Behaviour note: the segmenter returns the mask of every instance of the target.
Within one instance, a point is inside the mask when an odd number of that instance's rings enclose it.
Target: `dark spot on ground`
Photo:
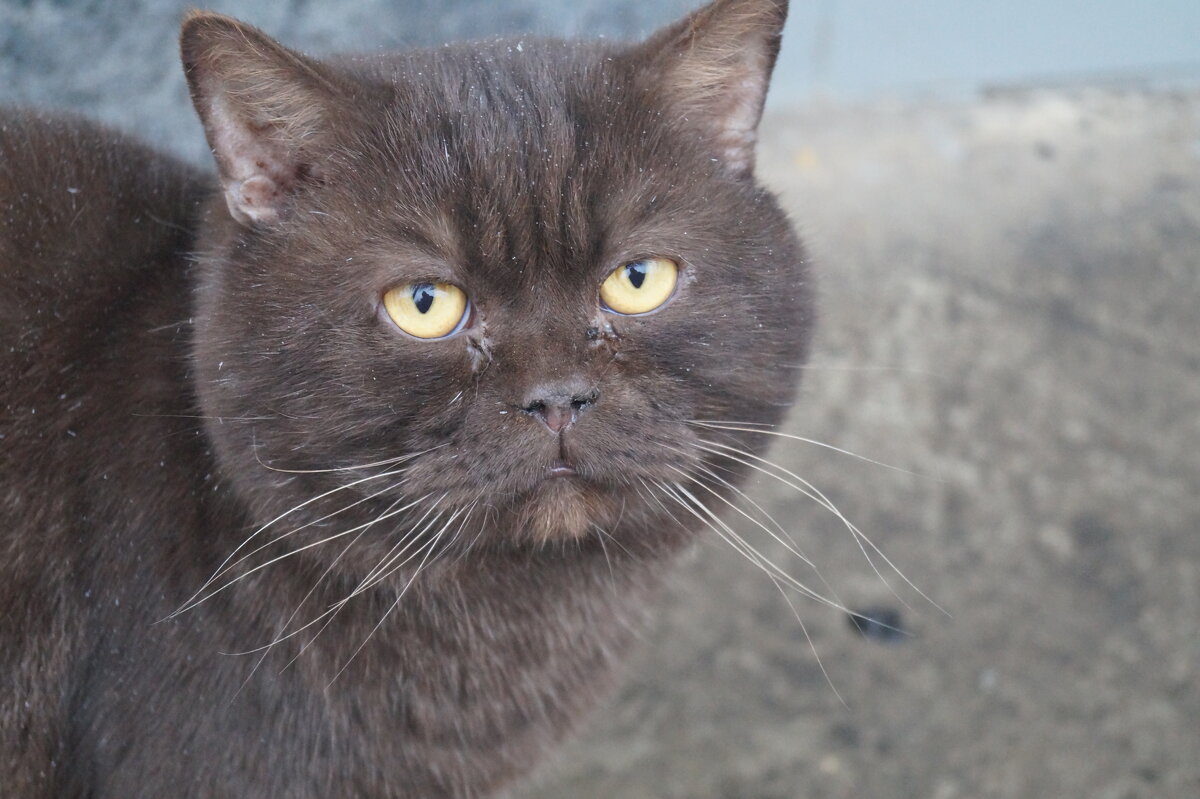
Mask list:
[[[848,748],[856,748],[860,745],[861,737],[857,727],[848,723],[836,723],[830,727],[830,737],[833,741],[842,746]]]
[[[1071,523],[1071,534],[1076,546],[1085,551],[1101,550],[1107,548],[1117,535],[1116,531],[1112,527],[1100,514],[1084,513],[1076,516]]]
[[[897,643],[908,638],[909,634],[904,628],[900,611],[894,608],[881,606],[873,606],[852,611],[847,617],[850,628],[866,639],[881,643]]]
[[[1159,778],[1159,772],[1153,767],[1146,766],[1137,769],[1137,774],[1144,782],[1157,782]]]

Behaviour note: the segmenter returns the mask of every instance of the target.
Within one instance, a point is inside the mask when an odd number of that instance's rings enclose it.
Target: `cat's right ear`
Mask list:
[[[305,181],[320,180],[318,150],[332,128],[331,121],[341,96],[335,79],[321,64],[289,50],[255,28],[228,17],[210,12],[191,12],[181,28],[181,55],[193,103],[201,119],[216,162],[229,209],[234,218],[245,225],[268,224],[277,219],[290,197]]]

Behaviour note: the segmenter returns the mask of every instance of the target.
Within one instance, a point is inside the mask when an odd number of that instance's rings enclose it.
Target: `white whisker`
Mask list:
[[[189,610],[219,594],[249,576],[274,564],[303,552],[344,537],[370,526],[382,520],[399,514],[425,499],[427,495],[403,507],[363,524],[294,549],[250,569],[205,595],[180,609],[179,613]]]
[[[435,525],[446,510],[438,508],[438,503],[445,499],[446,493],[434,500],[424,514],[413,523],[408,532],[401,536],[380,562],[373,567],[346,599],[351,598],[367,590],[385,576],[384,572],[391,568],[392,564],[401,557]]]
[[[772,436],[800,442],[827,449],[864,462],[911,476],[943,482],[940,478],[918,473],[873,459],[830,444],[813,439],[782,432],[745,426],[745,423],[736,423],[701,421],[690,421],[688,424],[716,430],[735,431]]]
[[[844,516],[839,509],[808,481],[781,466],[746,451],[720,443],[699,440],[696,446],[703,450],[745,465],[790,487],[812,500],[838,518],[850,532],[853,539],[870,566],[880,580],[904,607],[912,611],[911,607],[899,594],[878,568],[863,542],[865,542],[878,552],[878,549],[859,529]],[[763,464],[782,471],[803,485],[798,485],[744,458],[751,458]]]
[[[328,514],[308,522],[276,537],[245,554],[225,567],[221,571],[214,575],[202,589],[230,570],[262,551],[304,530],[319,524],[378,497],[402,487],[405,481],[401,480]],[[401,499],[390,507],[394,507]]]
[[[843,707],[850,708],[837,689],[820,656],[815,644],[794,603],[783,586],[779,581],[772,578],[772,582],[779,591],[788,605],[801,630],[828,685]]]
[[[366,464],[324,469],[316,469],[302,470],[281,468],[272,466],[261,460],[258,456],[257,450],[254,451],[255,458],[259,465],[270,471],[287,474],[323,474],[352,471],[361,471],[382,466],[388,466],[414,458],[425,452],[397,457]]]
[[[358,592],[354,592],[349,596],[344,598],[338,602],[329,610],[331,614],[326,622],[309,641],[304,644],[300,650],[287,665],[289,666],[307,650],[317,639],[333,620],[336,615]],[[467,509],[467,513],[463,520],[464,525],[466,520],[474,506],[473,502]],[[450,543],[451,545],[461,531],[462,524]],[[410,529],[410,533],[406,533],[404,537],[407,538],[411,533]]]
[[[441,535],[441,531],[423,547],[425,553],[413,574],[399,592],[395,600],[360,644],[330,681],[326,688],[331,686],[351,664],[358,654],[362,650],[399,604],[409,589],[420,575],[428,561],[429,557],[434,551]]]
[[[682,469],[672,466],[670,468],[689,480],[696,480],[697,485],[704,488],[741,515],[763,530],[807,566],[816,572],[816,565],[802,553],[791,537],[765,509],[733,484],[722,478],[709,468],[701,466],[703,474],[692,474]],[[698,481],[703,475],[717,481],[738,494],[741,498],[759,511],[779,530],[782,535],[768,528],[760,521],[710,487]]]
[[[305,604],[348,552],[367,533],[372,525],[367,525],[355,536],[328,565],[280,628],[281,633],[286,631]],[[275,644],[286,639],[282,638],[277,638],[266,646],[262,654],[243,683],[243,687],[262,664]],[[284,666],[285,670],[300,657],[328,625],[332,619],[331,615],[328,620],[310,640],[306,642],[292,659]],[[400,498],[393,502],[376,518],[376,522],[380,520],[404,500]],[[308,628],[325,616],[323,614],[316,619],[300,628],[297,632]]]
[[[314,642],[321,632],[326,628],[333,618],[358,592],[354,591],[349,595],[333,603],[322,613],[305,624],[289,633],[282,635],[263,645],[246,651],[226,654],[241,655],[253,654],[270,648],[281,642],[292,638],[320,622],[324,619],[325,623],[312,639],[302,647],[301,652]],[[358,534],[342,552],[338,557],[340,558],[371,526],[385,519],[396,515],[415,506],[430,496],[428,494],[391,513],[391,510],[398,503],[394,503],[379,516],[370,522],[360,526],[361,530],[357,528],[346,531],[338,536],[349,534],[358,530]],[[416,525],[413,526],[401,536],[398,546],[413,537]],[[421,519],[426,518],[422,515]],[[420,523],[419,519],[416,524]],[[395,550],[394,546],[391,551]]]
[[[797,591],[819,603],[842,612],[849,612],[847,608],[815,591],[784,570],[760,552],[735,531],[691,492],[679,483],[672,483],[671,487],[688,499],[691,504],[680,501],[686,509],[693,511],[694,515],[717,533],[752,562],[766,573],[779,579]],[[704,516],[694,513],[693,505],[703,511]]]
[[[793,613],[828,684],[840,701],[845,707],[845,702],[838,691],[823,663],[805,624],[784,588],[785,583],[798,585],[801,593],[812,596],[812,592],[776,567],[742,539],[734,534],[734,538],[744,546],[740,546],[724,535],[716,525],[699,516],[691,506],[677,495],[665,484],[659,484],[665,493],[714,531],[755,566],[763,571],[783,596]],[[728,530],[728,526],[724,524],[692,495],[691,499],[701,508],[718,524]],[[778,576],[767,569],[766,565],[774,567]],[[681,485],[675,483],[674,488],[687,492]],[[825,601],[819,597],[813,597],[821,601]]]
[[[946,615],[951,615],[918,588],[893,562],[818,489],[808,481],[786,468],[746,451],[722,443],[699,440],[693,445],[702,450],[741,463],[785,484],[812,499],[839,519],[852,536],[873,571],[902,605],[911,610],[911,606],[899,595],[875,564],[868,551],[867,546],[878,555],[902,580],[928,603]],[[799,485],[746,459],[757,461],[779,471],[796,481]]]
[[[405,470],[392,470],[358,479],[347,484],[336,487],[317,496],[311,498],[296,505],[272,519],[255,530],[225,558],[212,575],[181,607],[169,615],[168,619],[173,618],[196,604],[194,600],[215,580],[222,574],[225,568],[236,555],[256,537],[275,524],[293,513],[313,503],[344,490],[352,488],[363,483],[396,475]]]

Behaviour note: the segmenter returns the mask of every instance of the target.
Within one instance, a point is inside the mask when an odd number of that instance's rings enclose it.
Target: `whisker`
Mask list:
[[[359,531],[384,519],[400,514],[427,497],[427,495],[409,504],[371,521],[297,548],[269,560],[248,570],[197,600],[183,607],[177,613],[185,612],[205,602],[253,574],[274,564],[308,550]]]
[[[696,484],[704,488],[740,514],[762,529],[810,568],[816,571],[816,565],[801,552],[791,537],[770,514],[738,487],[718,475],[711,469],[700,465],[704,474],[693,474],[674,466],[668,466],[686,479],[697,480]],[[711,488],[698,481],[705,476],[718,482],[735,492],[745,501],[750,504],[767,518],[779,530],[783,537],[766,527],[763,523]]]
[[[787,593],[783,582],[777,577],[765,568],[761,561],[771,564],[752,547],[747,544],[749,551],[741,548],[732,541],[721,534],[721,530],[701,517],[703,522],[733,546],[734,550],[748,559],[751,563],[764,572],[784,598],[796,619],[826,681],[843,706],[847,706],[845,702],[824,665],[814,642],[796,607]],[[680,498],[671,493],[667,493],[671,498],[694,514],[694,510]],[[665,493],[669,491],[665,485],[659,484]],[[683,488],[677,484],[672,484],[681,489]],[[789,577],[783,572],[784,578]],[[716,516],[710,513],[716,521]],[[701,502],[700,507],[705,508]],[[727,529],[727,525],[721,525]],[[806,591],[800,593],[812,593]]]
[[[449,550],[453,549],[455,545],[461,537],[464,530],[476,505],[476,501],[473,501],[466,506],[459,525],[455,532],[447,543],[445,549]]]
[[[414,522],[407,533],[401,536],[375,567],[373,567],[346,599],[353,597],[363,592],[378,582],[377,578],[386,570],[437,523],[445,511],[438,508],[438,503],[446,498],[446,493],[433,501],[423,515]]]
[[[670,467],[708,491],[761,528],[767,531],[769,535],[808,566],[822,583],[832,599],[834,608],[855,617],[860,617],[886,628],[901,633],[906,632],[869,617],[865,617],[847,607],[815,564],[801,552],[789,533],[758,503],[734,484],[722,478],[706,465],[698,464],[696,468],[701,469],[702,473],[692,474],[676,467]],[[763,514],[786,540],[782,540],[764,527],[762,522],[749,516],[728,499],[699,481],[706,477],[716,480],[738,494],[746,502]],[[772,577],[773,582],[778,582]]]
[[[915,472],[870,458],[830,444],[813,439],[782,432],[745,426],[747,423],[735,423],[693,420],[685,423],[716,430],[735,431],[773,436],[821,447],[864,462],[911,476],[942,482],[941,478]]]
[[[846,608],[817,592],[798,580],[761,553],[728,525],[691,492],[677,482],[670,485],[689,500],[691,504],[681,502],[685,508],[689,510],[763,571],[769,575],[773,575],[800,593],[818,602],[841,612],[850,612]],[[704,512],[707,519],[695,513],[692,505]]]
[[[256,653],[274,646],[299,634],[325,619],[328,619],[312,640],[305,644],[301,652],[311,644],[328,625],[336,614],[356,595],[356,591],[330,605],[325,611],[305,624],[289,633],[280,636],[264,645],[243,652],[229,653],[235,655],[244,655]],[[383,520],[413,507],[430,496],[428,494],[394,512],[385,512],[370,522],[361,526],[363,528],[339,556],[339,558],[364,534],[369,527]],[[416,532],[416,526],[422,520],[418,520],[408,531],[401,536],[398,546],[413,537]],[[354,532],[359,528],[355,528],[338,535],[344,535]],[[389,508],[394,508],[396,502]]]
[[[799,626],[828,685],[843,707],[850,708],[836,687],[820,656],[815,644],[794,603],[783,586],[779,581],[772,578],[772,581],[783,597]]]
[[[842,606],[845,606],[836,591],[813,561],[805,556],[786,529],[764,508],[747,494],[731,482],[722,478],[709,468],[705,467],[704,471],[710,478],[718,481],[737,493],[743,501],[747,502],[763,514],[786,540],[790,544],[795,547],[794,554],[810,567],[835,602]]]
[[[937,378],[941,380],[947,379],[945,374],[930,370],[916,369],[910,367],[890,366],[885,365],[879,366],[847,366],[831,364],[822,364],[804,363],[802,364],[781,364],[783,368],[806,371],[855,372],[865,373],[878,372],[892,372]]]
[[[616,580],[612,562],[605,541],[606,537],[612,538],[601,526],[592,523],[591,529],[595,531],[603,554],[605,559],[610,579],[610,584],[616,591]]]
[[[485,511],[479,527],[479,529],[471,541],[457,551],[451,564],[458,563],[466,557],[477,543],[485,531],[488,515],[487,508],[490,507],[485,504]],[[467,515],[464,519],[463,528],[469,519],[470,515],[483,499],[485,494],[485,490],[481,489],[470,502]]]
[[[221,576],[260,552],[304,530],[317,525],[364,503],[395,490],[403,485],[405,481],[399,481],[381,490],[366,496],[350,504],[280,535],[245,554],[213,576],[207,583],[210,584]],[[404,498],[400,499],[390,507],[393,507]]]
[[[353,597],[356,593],[352,593],[351,595],[338,602],[331,608],[332,613],[326,622],[309,641],[302,646],[300,650],[284,668],[288,667],[298,659],[310,646],[314,644],[321,634],[329,625],[340,611]],[[467,514],[462,521],[464,525],[466,520],[474,506],[473,502],[467,509]],[[456,540],[462,528],[462,523],[459,529],[450,543],[451,545]],[[410,533],[406,533],[405,538],[412,533],[410,529]]]
[[[312,596],[324,580],[329,576],[340,561],[371,527],[366,526],[344,547],[325,569],[298,604],[292,613],[280,628],[281,633],[288,629],[305,604]],[[332,619],[332,616],[311,639],[305,643],[297,653],[282,669],[285,670],[300,657],[328,625]],[[284,639],[276,638],[266,649],[259,658],[243,683],[243,688],[265,660],[274,644]],[[375,521],[379,520],[404,500],[400,497],[387,507]],[[306,625],[300,629],[305,629],[310,625]]]
[[[468,509],[459,508],[445,522],[435,535],[435,540],[440,540],[446,531],[455,520],[455,519],[465,515]],[[390,566],[385,573],[381,574],[371,585],[381,582],[397,572],[398,570],[412,560],[411,556],[395,566]],[[457,533],[446,543],[451,544],[457,537]],[[365,586],[354,593],[356,594],[370,586]],[[460,523],[460,527],[458,532],[461,532],[462,523]],[[440,517],[440,513],[436,519]]]
[[[272,466],[261,460],[256,443],[253,448],[253,453],[258,464],[264,468],[272,471],[290,474],[314,474],[333,473],[347,471],[357,471],[404,462],[444,447],[449,445],[449,441],[426,449],[367,464],[336,467],[327,469],[297,470],[285,469]]]
[[[395,600],[341,668],[328,683],[327,690],[341,676],[394,610],[399,604],[411,586],[421,573],[440,538],[441,531],[423,547],[425,554],[412,575],[398,594]]]
[[[297,636],[305,630],[313,626],[334,612],[335,608],[330,608],[315,618],[298,628],[289,633],[282,634],[268,642],[259,646],[244,651],[222,652],[220,654],[236,657],[251,655],[269,650],[278,644]]]
[[[403,549],[387,558],[387,565],[380,564],[375,567],[376,574],[372,578],[364,580],[338,603],[345,603],[379,585],[413,560],[425,547],[419,545],[411,554],[407,554],[412,547],[420,543],[424,538],[442,518],[443,511],[438,511],[418,532],[406,534]]]
[[[788,469],[754,454],[719,442],[699,440],[693,445],[702,450],[741,463],[785,484],[812,499],[839,519],[851,534],[871,568],[894,596],[908,609],[912,610],[911,606],[898,594],[876,565],[868,552],[867,546],[873,551],[915,592],[931,605],[947,616],[952,616],[922,591],[858,528],[818,489],[811,483]],[[744,458],[748,458],[776,469],[797,481],[799,485]]]
[[[863,543],[864,539],[874,550],[878,548],[854,525],[819,491],[810,482],[779,465],[741,449],[718,443],[698,440],[697,447],[703,450],[743,464],[777,480],[806,496],[841,520],[843,524],[851,533],[853,539],[870,566],[880,580],[904,607],[912,611],[911,607],[899,594],[878,568]],[[803,486],[797,485],[782,477],[754,463],[737,456],[745,456],[782,471],[800,482]],[[731,456],[730,451],[737,454]]]
[[[325,492],[302,502],[282,513],[258,528],[231,552],[217,568],[212,576],[185,602],[183,606],[166,617],[168,619],[174,618],[188,608],[193,607],[195,598],[203,593],[208,586],[222,574],[225,568],[236,555],[256,537],[269,528],[289,515],[313,503],[332,495],[364,483],[400,474],[405,470],[392,470],[358,479]]]
[[[662,500],[658,498],[653,489],[655,485],[659,485],[657,481],[654,481],[654,485],[649,484],[645,479],[639,478],[638,479],[642,486],[646,488],[649,498],[653,500],[663,512],[669,516],[675,524],[681,527],[687,527]],[[678,503],[678,499],[674,497],[669,497]],[[638,489],[639,496],[643,496],[640,489]]]
[[[255,450],[255,458],[259,465],[270,471],[288,474],[323,474],[350,471],[360,471],[381,466],[388,466],[411,459],[417,455],[406,455],[366,464],[324,469],[311,469],[307,470],[287,469],[272,466],[261,460]]]
[[[803,554],[792,537],[770,513],[746,493],[732,483],[720,477],[711,468],[700,466],[704,473],[695,475],[696,485],[705,489],[740,514],[765,531],[772,538],[812,570],[828,592],[833,601],[839,609],[844,609],[845,605],[836,592],[813,561]],[[700,481],[705,477],[715,480],[738,494],[742,500],[748,503],[762,514],[776,529],[778,533],[767,528],[760,520],[753,517],[731,501]],[[688,477],[688,473],[676,468],[675,470]]]

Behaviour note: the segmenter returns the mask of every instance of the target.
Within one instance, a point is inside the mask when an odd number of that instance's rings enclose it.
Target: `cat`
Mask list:
[[[0,674],[0,764],[7,797],[488,797],[515,784],[607,693],[675,557],[712,524],[707,507],[731,501],[765,437],[711,425],[775,425],[791,403],[815,316],[803,247],[775,199],[753,177],[755,136],[787,9],[782,0],[717,0],[638,43],[503,40],[412,52],[315,60],[287,49],[256,29],[217,13],[193,12],[182,24],[181,53],[189,89],[216,161],[215,177],[84,119],[26,111],[0,113]]]

